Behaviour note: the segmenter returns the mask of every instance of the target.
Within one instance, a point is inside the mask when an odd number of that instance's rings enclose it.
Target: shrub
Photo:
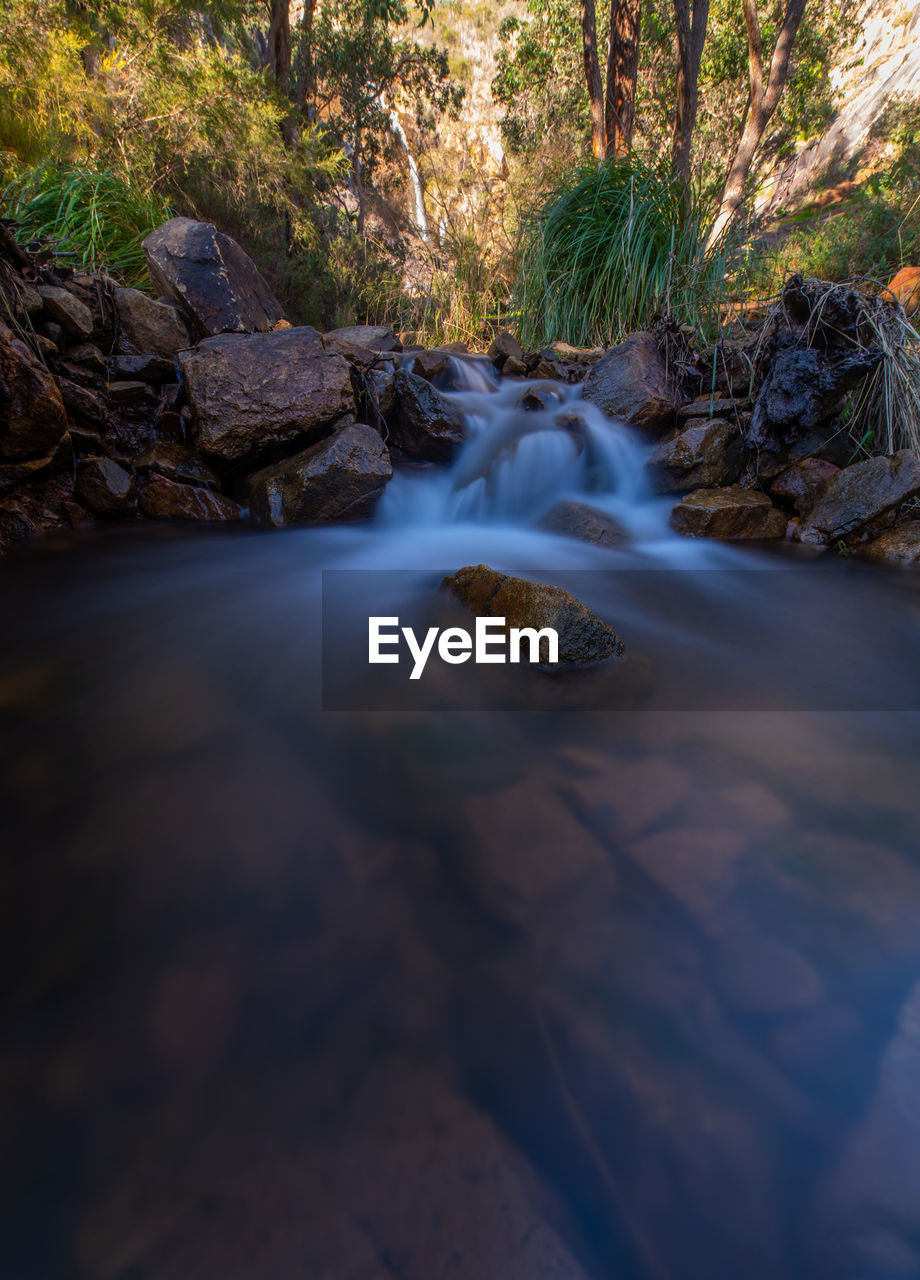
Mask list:
[[[658,313],[667,313],[706,332],[716,325],[729,248],[706,254],[706,214],[696,196],[687,193],[665,165],[651,165],[635,158],[581,166],[548,193],[527,222],[520,247],[514,306],[523,343],[534,348],[558,339],[584,346],[619,340],[626,332],[648,326]]]
[[[22,241],[45,239],[58,254],[73,255],[73,265],[85,268],[103,268],[122,277],[129,285],[140,288],[149,287],[142,245],[145,236],[173,214],[168,204],[158,193],[137,183],[130,173],[79,165],[67,166],[50,165],[26,172],[8,186],[3,196],[8,215],[19,223],[18,238]]]

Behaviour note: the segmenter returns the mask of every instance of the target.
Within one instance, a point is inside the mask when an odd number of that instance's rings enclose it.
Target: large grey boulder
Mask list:
[[[799,532],[802,541],[820,543],[840,538],[863,527],[910,499],[920,495],[920,458],[910,450],[905,449],[889,457],[881,456],[870,458],[839,471],[823,484],[813,506]]]
[[[450,460],[465,437],[465,424],[461,413],[423,378],[400,369],[394,376],[394,388],[396,400],[395,412],[390,423],[390,440],[408,459],[446,463]]]
[[[669,380],[665,364],[659,352],[653,335],[647,332],[639,332],[631,335],[601,358],[590,370],[584,383],[584,398],[598,407],[609,417],[620,419],[632,426],[655,435],[660,434],[673,424],[678,402],[678,398]]]
[[[181,313],[173,306],[156,300],[135,289],[119,288],[114,293],[118,330],[118,354],[124,358],[166,360],[171,361],[179,351],[191,346],[190,333]]]
[[[216,336],[181,354],[180,364],[193,414],[193,434],[202,455],[227,463],[255,460],[275,446],[294,444],[347,415],[354,415],[355,405],[349,365],[343,357],[326,353],[317,332],[308,326],[261,334]]]
[[[195,332],[208,336],[229,332],[261,332],[270,330],[283,316],[282,308],[250,258],[234,240],[220,232],[211,224],[187,218],[175,218],[162,225],[144,239],[143,245],[149,275],[157,289],[180,304],[192,323]]]
[[[328,438],[292,457],[259,471],[249,478],[248,487],[251,514],[258,522],[279,527],[295,523],[357,520],[370,515],[392,474],[392,466],[385,445],[377,432],[362,423],[344,427]]]

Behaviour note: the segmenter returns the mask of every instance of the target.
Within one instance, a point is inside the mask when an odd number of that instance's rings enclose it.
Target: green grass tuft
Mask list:
[[[2,199],[5,214],[19,224],[16,234],[20,242],[45,241],[56,253],[72,255],[71,264],[86,269],[104,269],[136,288],[150,289],[142,246],[143,237],[173,215],[169,205],[157,192],[139,184],[129,173],[80,165],[62,166],[50,164],[26,171],[7,186]]]
[[[665,164],[657,166],[632,158],[579,167],[537,205],[524,229],[514,299],[519,331],[524,347],[539,347],[559,339],[582,347],[618,341],[628,332],[649,326],[657,314],[668,314],[708,335],[717,330],[731,245],[706,254],[707,217],[698,199],[684,190]]]

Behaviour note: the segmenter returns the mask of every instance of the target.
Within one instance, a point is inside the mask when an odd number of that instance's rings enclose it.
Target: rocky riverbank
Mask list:
[[[241,522],[272,526],[366,519],[397,468],[443,466],[452,460],[465,437],[465,419],[441,392],[451,388],[452,357],[469,353],[458,345],[435,350],[405,347],[386,326],[360,326],[324,333],[292,325],[241,247],[208,224],[175,218],[144,241],[149,271],[158,299],[96,273],[79,273],[18,247],[7,233],[2,244],[2,280],[7,322],[0,327],[0,548],[56,529],[80,529],[115,520]],[[859,337],[860,297],[840,290],[831,299],[794,279],[764,326],[699,354],[675,325],[633,335],[611,350],[578,351],[563,344],[527,354],[507,331],[497,335],[486,355],[501,377],[522,380],[522,409],[542,404],[536,381],[584,382],[584,399],[644,434],[656,445],[650,466],[655,488],[676,498],[671,526],[686,536],[744,540],[784,539],[864,554],[877,562],[914,563],[920,559],[920,522],[913,519],[920,490],[920,461],[909,449],[878,457],[859,451],[841,417],[848,393],[874,375],[885,355]],[[579,517],[555,531],[609,543],[605,530]]]

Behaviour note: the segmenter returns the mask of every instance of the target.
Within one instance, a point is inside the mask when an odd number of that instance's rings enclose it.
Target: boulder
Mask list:
[[[120,288],[115,290],[114,297],[118,326],[118,347],[121,356],[152,357],[169,361],[176,353],[189,347],[191,340],[187,325],[175,307],[155,300],[135,289]]]
[[[656,450],[649,463],[654,485],[658,492],[676,492],[702,488],[713,488],[733,483],[739,478],[742,468],[742,445],[740,433],[735,425],[722,419],[690,419],[677,435],[661,444]]]
[[[524,363],[524,351],[520,344],[509,331],[503,330],[495,337],[488,350],[487,355],[498,370],[502,371],[508,359],[516,362],[515,368]]]
[[[901,305],[907,315],[911,316],[920,309],[920,267],[912,266],[907,266],[898,271],[887,286],[887,292],[894,296]]]
[[[623,656],[624,644],[611,627],[574,596],[561,588],[510,576],[481,564],[463,568],[443,579],[442,586],[477,616],[505,617],[506,628],[554,628],[559,638],[558,664],[571,667],[588,665]]]
[[[250,258],[234,240],[220,232],[211,224],[187,218],[174,218],[144,238],[143,246],[150,278],[159,291],[179,304],[191,322],[195,332],[208,336],[229,332],[266,332],[283,318],[282,308]]]
[[[208,339],[180,356],[180,365],[186,384],[196,442],[204,455],[230,464],[256,458],[274,446],[293,444],[356,410],[349,366],[343,357],[326,353],[317,332],[309,326],[262,334],[222,335]]]
[[[563,501],[558,503],[539,520],[539,527],[553,533],[601,546],[609,547],[621,545],[628,541],[629,535],[613,517],[586,504],[572,501]]]
[[[109,399],[113,404],[124,405],[136,403],[144,399],[150,389],[144,381],[128,380],[126,381],[114,381],[107,384],[106,391]]]
[[[343,427],[332,436],[290,458],[255,473],[248,481],[250,507],[254,519],[277,527],[297,523],[357,520],[370,515],[392,474],[392,467],[387,450],[379,434],[369,426],[358,424]]]
[[[173,482],[160,475],[151,475],[139,491],[139,505],[144,514],[151,518],[180,521],[236,522],[242,515],[239,505],[224,496],[194,485]]]
[[[677,411],[677,419],[713,419],[727,416],[732,417],[739,406],[733,398],[718,397],[713,395],[704,395],[685,405],[680,406]]]
[[[407,458],[437,462],[448,462],[465,437],[465,425],[461,413],[424,379],[404,370],[398,370],[394,376],[395,408],[390,426],[390,440]]]
[[[328,331],[323,337],[340,339],[355,346],[365,348],[376,353],[402,352],[402,345],[392,329],[386,326],[354,325]]]
[[[85,341],[91,338],[94,326],[92,312],[80,299],[66,289],[50,285],[38,286],[38,291],[43,303],[43,308],[50,321],[59,325],[68,334],[79,341]]]
[[[219,480],[215,473],[192,448],[180,443],[155,443],[138,457],[135,466],[138,473],[145,478],[151,473],[159,475],[178,483],[194,485],[213,490],[219,489]]]
[[[842,408],[847,393],[860,384],[882,359],[882,351],[876,348],[861,350],[851,346],[826,350],[808,346],[788,334],[777,349],[755,404],[752,420],[744,433],[749,447],[775,452],[799,439],[808,432],[825,426]]]
[[[802,460],[780,474],[772,483],[769,491],[771,496],[790,502],[799,513],[806,511],[813,503],[820,487],[841,469],[833,463],[820,458],[810,457]]]
[[[9,329],[0,324],[0,459],[16,461],[43,457],[53,451],[68,430],[67,416],[60,391],[48,369]]]
[[[669,381],[666,368],[652,334],[641,331],[630,336],[600,359],[590,370],[584,384],[584,398],[597,406],[609,417],[621,419],[631,426],[655,435],[660,434],[673,424],[678,399]]]
[[[80,416],[98,427],[105,424],[107,415],[106,406],[101,397],[94,391],[58,373],[57,383],[61,397],[69,415]]]
[[[27,316],[31,319],[36,319],[42,312],[44,304],[36,286],[22,279],[16,279],[15,283],[18,299],[17,311],[22,315]]]
[[[700,489],[688,494],[675,506],[670,519],[671,526],[680,534],[691,537],[706,537],[730,540],[767,539],[784,537],[786,529],[786,517],[772,505],[768,497],[760,492],[733,487]]]
[[[136,379],[155,384],[173,382],[177,376],[175,358],[165,357],[149,351],[138,355],[119,354],[110,358],[107,363],[108,373],[115,380],[132,380]]]
[[[865,558],[876,563],[900,566],[913,566],[920,563],[920,521],[912,521],[889,530],[860,547],[860,554]]]
[[[452,356],[447,351],[435,349],[420,352],[413,356],[408,365],[409,372],[430,382],[447,374]]]
[[[83,465],[76,480],[75,493],[82,503],[96,516],[113,518],[127,516],[136,509],[135,481],[131,474],[112,460],[105,458],[94,458]]]
[[[104,375],[107,369],[105,357],[99,347],[92,343],[85,342],[68,347],[63,354],[63,359],[67,361],[85,365],[96,372]]]
[[[905,449],[889,457],[883,456],[873,457],[839,471],[823,484],[809,513],[799,532],[800,540],[807,542],[822,543],[843,537],[877,519],[920,493],[920,458],[910,450]]]

